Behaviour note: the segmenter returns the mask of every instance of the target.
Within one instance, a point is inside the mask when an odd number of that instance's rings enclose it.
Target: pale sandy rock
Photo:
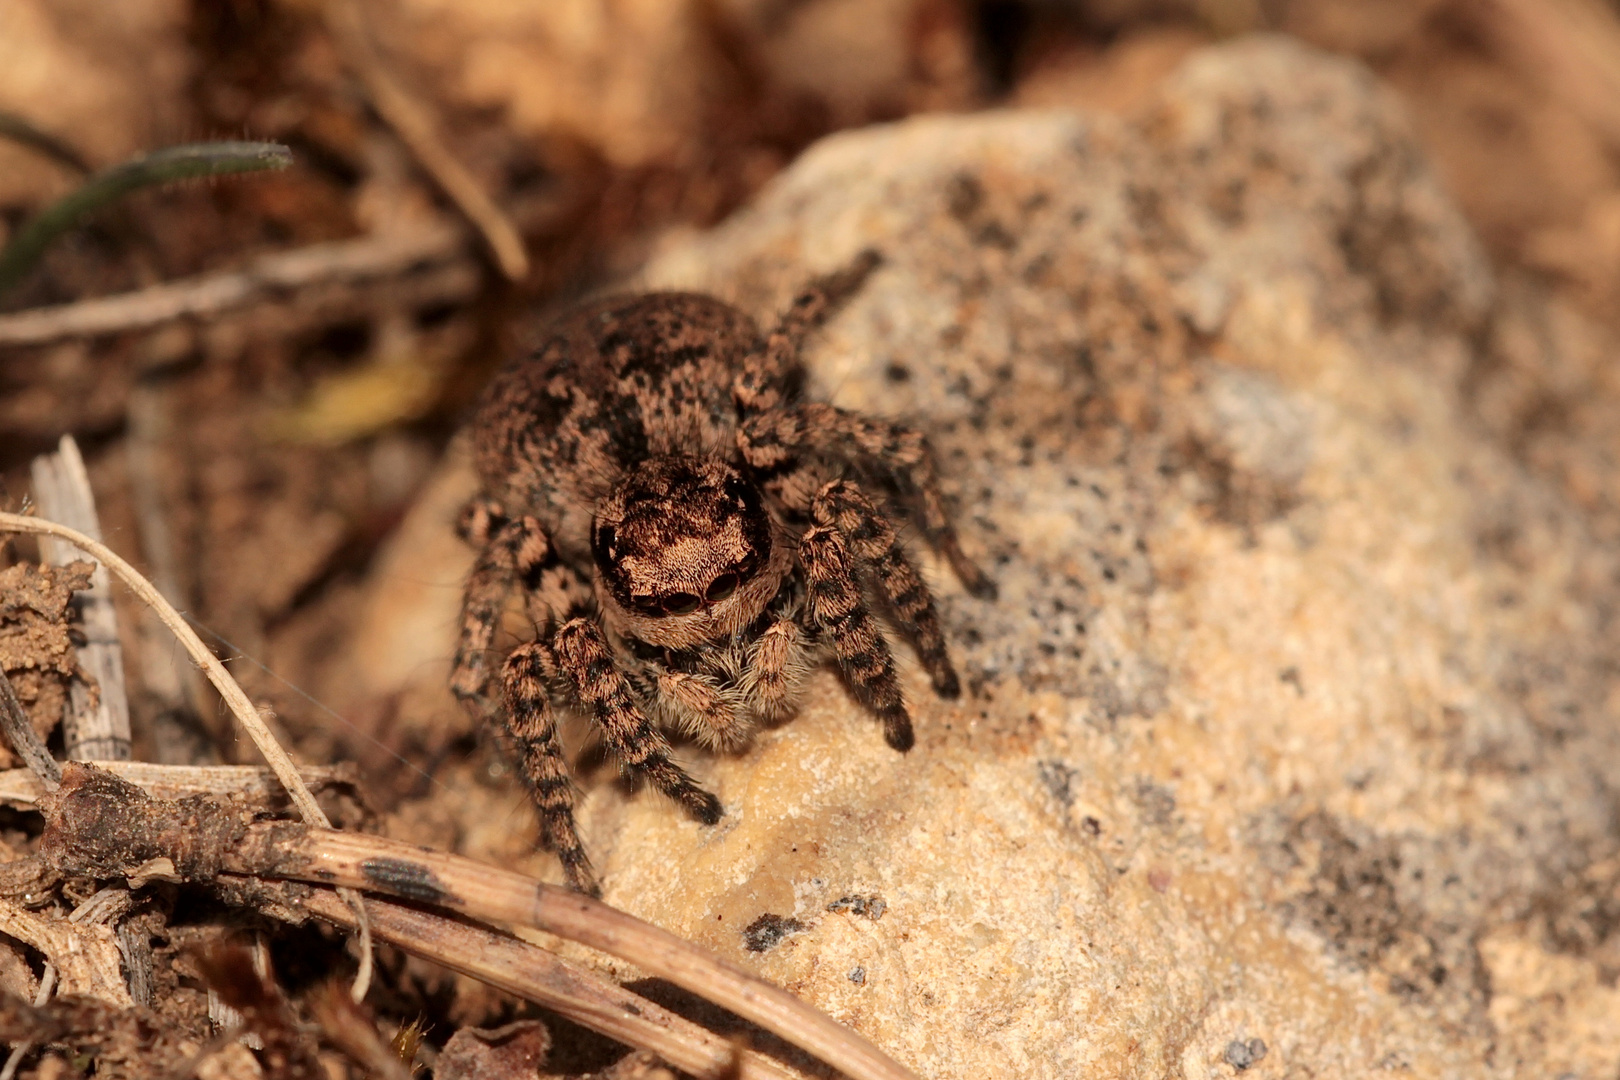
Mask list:
[[[808,276],[875,244],[887,261],[814,347],[815,390],[850,408],[917,419],[934,437],[970,549],[995,570],[1001,599],[973,600],[928,559],[969,692],[959,704],[936,702],[906,655],[919,746],[897,756],[829,673],[820,677],[803,714],[734,758],[686,757],[726,804],[720,827],[699,827],[647,792],[629,796],[597,774],[582,816],[611,901],[751,967],[865,1032],[925,1077],[1201,1077],[1449,1076],[1611,1075],[1620,1064],[1613,980],[1620,967],[1617,835],[1616,551],[1604,538],[1616,480],[1604,470],[1620,395],[1598,376],[1596,333],[1522,288],[1503,289],[1424,164],[1389,96],[1361,69],[1278,40],[1256,39],[1193,54],[1139,124],[1058,112],[924,118],[826,139],[723,228],[663,253],[643,283],[707,288],[766,315]],[[418,557],[444,548],[447,494],[389,557],[446,629],[455,612],[441,584],[466,564]],[[1530,401],[1558,389],[1584,397],[1570,426],[1520,424]],[[413,707],[455,723],[439,669],[416,668]],[[466,850],[513,864],[525,839],[494,829],[464,838]],[[373,687],[399,686],[385,632],[367,639],[394,669]],[[527,828],[508,792],[490,816]],[[401,648],[448,657],[448,635]],[[1523,327],[1558,324],[1530,346]]]

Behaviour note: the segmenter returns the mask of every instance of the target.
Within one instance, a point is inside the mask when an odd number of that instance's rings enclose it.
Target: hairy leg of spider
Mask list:
[[[599,896],[600,890],[579,837],[574,816],[574,791],[564,753],[556,731],[547,684],[547,672],[556,668],[555,660],[540,643],[529,643],[514,649],[501,670],[505,705],[504,727],[512,740],[515,759],[539,813],[541,832],[545,845],[558,855],[570,885],[580,891]]]
[[[851,565],[850,554],[840,533],[833,526],[813,526],[801,541],[800,555],[806,569],[811,618],[830,636],[835,652],[856,699],[877,714],[883,724],[885,739],[891,747],[903,751],[911,749],[915,739],[889,648],[864,602]]]
[[[836,527],[857,560],[871,566],[896,615],[911,633],[921,661],[930,674],[934,688],[942,697],[957,698],[961,687],[948,655],[945,639],[935,604],[926,584],[908,560],[891,524],[852,481],[838,480],[824,485],[811,507],[812,520],[818,525]]]
[[[707,745],[725,748],[739,746],[748,736],[749,726],[729,700],[721,694],[713,682],[703,676],[662,670],[656,677],[657,693],[675,705],[675,710],[689,729],[689,733]]]
[[[783,618],[773,622],[761,635],[750,664],[748,675],[749,696],[754,713],[767,721],[777,719],[790,709],[791,680],[788,668],[793,659],[800,629],[792,620]]]
[[[645,776],[661,792],[681,803],[704,824],[715,824],[723,814],[719,801],[695,782],[672,759],[669,744],[640,707],[627,680],[614,661],[612,651],[600,628],[588,618],[573,618],[556,632],[553,644],[560,672],[582,705],[600,725],[609,748],[626,768]]]
[[[931,448],[921,432],[903,425],[859,415],[821,403],[813,403],[748,420],[738,431],[738,447],[772,495],[794,509],[806,510],[817,489],[823,468],[806,457],[848,458],[852,447],[863,466],[894,481],[903,491],[914,492],[920,504],[922,528],[930,543],[944,554],[964,586],[974,596],[994,598],[996,586],[962,550],[946,509]]]
[[[458,642],[450,682],[453,693],[474,718],[483,721],[493,719],[499,711],[491,693],[488,657],[506,600],[516,578],[530,576],[553,557],[549,540],[535,519],[529,517],[503,522],[489,534],[465,589]]]
[[[816,329],[846,300],[856,292],[882,258],[875,250],[865,249],[844,269],[813,280],[799,294],[766,338],[763,349],[749,357],[733,385],[734,400],[744,412],[757,412],[781,408],[791,400],[793,385],[800,376],[799,358],[805,339]]]

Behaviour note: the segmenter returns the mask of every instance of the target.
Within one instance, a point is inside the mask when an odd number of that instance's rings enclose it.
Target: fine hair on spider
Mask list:
[[[536,350],[503,368],[485,392],[471,428],[482,491],[463,513],[458,530],[480,552],[466,587],[451,688],[473,715],[500,727],[539,811],[542,841],[559,855],[570,885],[594,893],[598,887],[574,820],[575,790],[555,722],[558,707],[583,714],[621,765],[710,825],[721,818],[721,805],[674,761],[665,731],[676,730],[717,749],[743,745],[757,724],[791,716],[810,671],[834,659],[854,699],[878,718],[888,745],[906,751],[915,741],[888,640],[867,599],[871,595],[909,638],[940,697],[961,693],[933,597],[898,537],[897,521],[944,555],[969,593],[993,598],[995,586],[958,546],[928,442],[915,428],[804,399],[804,341],[879,266],[879,255],[868,250],[843,269],[810,282],[768,333],[736,307],[695,292],[611,297],[571,311],[550,325]],[[501,613],[515,590],[536,633],[497,664],[492,651]]]

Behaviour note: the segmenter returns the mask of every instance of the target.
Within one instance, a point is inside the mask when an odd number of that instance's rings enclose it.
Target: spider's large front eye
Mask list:
[[[738,573],[728,571],[718,576],[710,583],[705,592],[705,600],[710,603],[720,602],[730,597],[735,591],[739,582]]]
[[[697,596],[687,593],[676,593],[663,598],[661,608],[666,614],[682,615],[692,613],[700,607],[702,602]]]

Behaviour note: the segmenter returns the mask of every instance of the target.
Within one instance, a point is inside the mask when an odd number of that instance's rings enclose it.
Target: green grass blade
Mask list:
[[[50,244],[62,234],[78,225],[87,215],[141,188],[186,179],[285,168],[293,162],[290,149],[280,144],[256,142],[214,142],[176,146],[145,155],[97,173],[82,186],[24,223],[0,254],[0,294],[17,284],[33,267]]]

